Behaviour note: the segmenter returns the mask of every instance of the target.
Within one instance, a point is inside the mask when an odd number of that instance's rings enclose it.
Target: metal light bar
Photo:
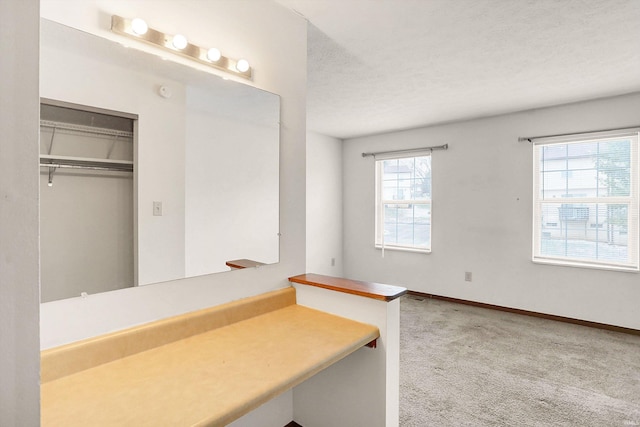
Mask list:
[[[378,152],[366,153],[362,153],[362,157],[367,157],[372,156],[375,158],[376,155],[388,155],[403,154],[407,154],[415,152],[419,152],[439,150],[448,150],[448,144],[443,145],[418,148],[402,150],[390,151]]]
[[[246,71],[240,71],[237,67],[242,60],[236,60],[220,55],[220,58],[214,61],[208,58],[208,48],[204,48],[187,42],[185,47],[181,49],[174,47],[174,41],[176,35],[167,34],[151,28],[146,28],[145,32],[141,34],[134,31],[132,24],[133,20],[114,15],[112,15],[111,30],[115,33],[123,35],[133,39],[140,40],[162,49],[188,58],[202,64],[251,80],[252,76],[252,70],[249,66]]]

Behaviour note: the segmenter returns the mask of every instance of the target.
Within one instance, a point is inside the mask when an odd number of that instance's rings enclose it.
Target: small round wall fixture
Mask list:
[[[148,26],[147,24],[143,19],[139,18],[134,18],[131,22],[131,28],[134,33],[138,35],[142,35],[146,34],[148,30]]]
[[[236,70],[242,73],[243,73],[249,70],[250,66],[248,61],[244,59],[239,59],[236,64]]]
[[[172,43],[173,47],[179,50],[183,49],[187,46],[188,42],[185,36],[181,35],[182,34],[178,34],[174,36],[173,35]]]
[[[166,99],[167,99],[171,98],[172,94],[172,91],[170,87],[164,86],[160,86],[158,90],[160,96]]]

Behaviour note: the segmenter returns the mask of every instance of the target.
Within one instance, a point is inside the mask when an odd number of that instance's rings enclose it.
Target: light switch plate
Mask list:
[[[158,201],[154,201],[153,204],[153,215],[156,216],[162,216],[162,202]]]

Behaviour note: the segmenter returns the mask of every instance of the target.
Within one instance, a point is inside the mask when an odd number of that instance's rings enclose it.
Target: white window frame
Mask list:
[[[383,200],[383,187],[382,182],[383,174],[382,165],[385,160],[402,159],[412,159],[418,157],[431,157],[431,150],[426,151],[412,152],[411,155],[401,154],[377,155],[375,159],[375,194],[376,198],[375,203],[375,247],[382,250],[383,257],[385,250],[390,250],[411,252],[424,253],[431,253],[432,243],[432,235],[431,230],[433,214],[433,206],[432,197],[428,199],[415,199],[401,200],[402,204],[423,205],[427,205],[431,206],[431,217],[429,225],[430,233],[429,244],[428,248],[424,248],[410,245],[402,245],[390,243],[384,241],[384,206],[388,204],[398,204],[399,200]],[[433,172],[431,175],[431,192],[433,197]]]
[[[639,252],[640,237],[639,212],[640,191],[639,166],[640,162],[639,151],[640,136],[639,129],[597,132],[533,139],[533,250],[532,259],[535,263],[614,270],[638,272],[640,267]],[[573,204],[618,204],[627,205],[627,229],[628,237],[627,262],[603,261],[597,261],[574,257],[555,257],[541,254],[542,226],[542,213],[544,204],[557,204],[559,200],[555,199],[543,200],[542,193],[540,189],[540,155],[542,146],[571,144],[572,143],[604,141],[612,139],[619,139],[622,137],[631,139],[630,150],[631,150],[630,191],[629,196],[615,197],[574,197],[564,200],[569,201]]]

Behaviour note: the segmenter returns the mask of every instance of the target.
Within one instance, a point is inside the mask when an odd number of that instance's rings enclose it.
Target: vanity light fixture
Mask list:
[[[113,14],[111,25],[112,32],[145,42],[162,49],[173,52],[205,65],[248,79],[252,79],[252,70],[249,63],[246,59],[240,59],[236,60],[223,56],[219,50],[215,48],[203,48],[188,42],[187,38],[184,35],[178,34],[173,35],[164,33],[149,27],[144,20],[139,18],[127,19]]]

